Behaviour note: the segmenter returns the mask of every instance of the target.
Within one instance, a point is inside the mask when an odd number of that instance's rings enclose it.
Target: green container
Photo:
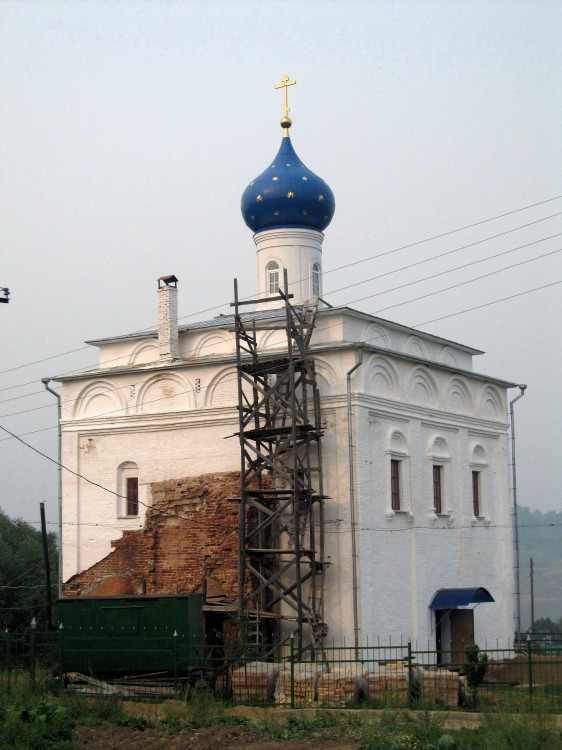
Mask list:
[[[59,600],[56,604],[58,619],[62,626],[60,631],[62,672],[141,674],[178,671],[185,674],[202,666],[204,661],[203,597],[199,595],[183,596],[80,597]]]

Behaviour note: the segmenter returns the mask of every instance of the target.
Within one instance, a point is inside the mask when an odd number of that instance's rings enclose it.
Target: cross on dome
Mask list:
[[[281,83],[274,86],[275,89],[283,88],[283,92],[284,98],[282,108],[283,106],[284,115],[281,121],[281,125],[284,129],[284,135],[288,138],[288,128],[291,126],[292,122],[288,115],[290,109],[288,106],[287,90],[288,86],[296,84],[296,80],[290,81],[289,77],[285,74],[281,79]]]

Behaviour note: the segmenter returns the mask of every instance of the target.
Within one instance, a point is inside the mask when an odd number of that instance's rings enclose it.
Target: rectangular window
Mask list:
[[[476,518],[480,516],[480,471],[472,471],[472,489],[473,509],[473,513]]]
[[[127,514],[129,516],[134,516],[138,515],[138,477],[129,477],[126,481]]]
[[[401,506],[400,489],[400,460],[391,459],[391,508],[395,511],[399,511]]]
[[[433,491],[434,509],[436,514],[442,514],[442,467],[433,465]]]

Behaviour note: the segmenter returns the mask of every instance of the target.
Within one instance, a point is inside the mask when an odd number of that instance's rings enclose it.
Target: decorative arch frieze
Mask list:
[[[504,417],[502,399],[498,391],[494,386],[488,384],[483,387],[480,396],[480,415],[482,418],[494,421],[503,421]]]
[[[209,356],[216,354],[229,354],[235,351],[235,340],[233,334],[226,331],[214,331],[201,336],[194,343],[192,349],[192,356],[202,357]]]
[[[367,327],[365,334],[364,342],[374,346],[391,349],[391,344],[390,338],[389,336],[382,326],[376,324],[372,324]]]
[[[445,396],[445,409],[449,412],[461,414],[471,414],[473,411],[473,400],[469,389],[464,379],[456,376],[450,379],[447,385]]]
[[[364,381],[364,388],[366,393],[385,398],[395,399],[399,399],[399,377],[393,365],[388,361],[376,355],[370,357],[365,368]]]
[[[286,349],[287,345],[287,341],[286,330],[283,328],[268,331],[263,333],[259,344],[260,351],[267,350],[274,351],[278,349]],[[258,337],[260,334],[258,331]]]
[[[448,346],[444,346],[441,350],[438,358],[440,362],[446,365],[459,368],[459,360],[457,354],[452,347]]]
[[[109,380],[103,380],[98,380],[85,386],[81,391],[75,401],[73,412],[73,419],[80,419],[100,417],[113,418],[127,412],[127,407],[123,391],[117,387],[115,383]]]
[[[204,408],[225,407],[235,407],[238,403],[237,378],[235,366],[230,366],[222,369],[211,379],[205,391],[204,404]]]
[[[423,406],[433,407],[437,405],[437,386],[432,376],[424,369],[420,367],[415,367],[411,373],[408,390],[409,400],[413,403]]]
[[[195,408],[195,396],[193,386],[188,379],[176,373],[166,373],[155,374],[138,388],[137,405],[137,412],[142,414],[187,411]]]
[[[341,382],[339,377],[335,370],[328,362],[320,358],[315,358],[314,361],[317,379],[317,384],[319,391],[321,397],[330,396],[340,392],[341,390]]]
[[[141,341],[132,350],[129,360],[129,365],[135,365],[152,363],[158,361],[160,357],[157,343],[153,342]]]
[[[404,352],[409,355],[416,357],[419,357],[424,359],[428,359],[427,351],[423,342],[418,336],[410,335],[406,341],[404,347]]]

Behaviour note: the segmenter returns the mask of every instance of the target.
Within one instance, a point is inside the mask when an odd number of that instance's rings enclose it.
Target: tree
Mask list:
[[[31,621],[35,616],[38,629],[46,629],[48,625],[47,618],[47,600],[43,548],[41,532],[20,519],[11,519],[0,509],[0,626],[2,630],[19,631],[28,628]],[[56,587],[58,564],[56,537],[53,533],[49,533],[47,539],[52,583],[51,592],[54,599],[56,596]]]

